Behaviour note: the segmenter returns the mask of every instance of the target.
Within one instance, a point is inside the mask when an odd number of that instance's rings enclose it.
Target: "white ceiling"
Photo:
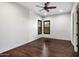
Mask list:
[[[42,8],[36,7],[36,5],[43,6],[44,6],[44,3],[46,2],[17,2],[27,8],[31,9],[31,10],[40,15],[44,17],[45,16],[53,15],[57,14],[66,13],[71,11],[74,3],[72,2],[50,2],[49,6],[56,6],[58,8],[54,9],[51,9],[50,12],[47,12],[44,10],[40,12],[39,10]]]

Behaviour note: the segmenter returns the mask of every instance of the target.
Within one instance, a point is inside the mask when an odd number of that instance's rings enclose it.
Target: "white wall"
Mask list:
[[[26,7],[26,9],[15,3],[0,3],[0,53],[1,53],[8,50],[19,46],[32,41],[38,38],[37,32],[38,34],[37,29],[37,20],[42,18],[36,15],[28,9]]]
[[[70,13],[66,13],[66,14],[55,15],[48,17],[44,18],[44,20],[50,20],[50,34],[45,34],[44,36],[44,34],[41,36],[52,38],[66,40],[71,40],[71,22]]]
[[[29,23],[28,29],[29,27],[28,35],[29,33],[29,39],[33,41],[34,40],[40,38],[40,35],[38,35],[38,20],[42,20],[43,19],[34,13],[30,11],[30,19],[28,23]]]

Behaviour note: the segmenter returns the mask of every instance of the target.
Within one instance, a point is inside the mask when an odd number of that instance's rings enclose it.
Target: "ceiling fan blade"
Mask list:
[[[45,4],[46,8],[48,6],[50,2],[46,2]]]
[[[43,6],[37,6],[39,5],[35,6],[38,7],[43,8]]]
[[[47,9],[55,9],[57,7],[47,7]]]
[[[41,11],[45,9],[40,9],[42,10],[38,10]]]
[[[44,9],[48,12],[50,11],[48,9]]]

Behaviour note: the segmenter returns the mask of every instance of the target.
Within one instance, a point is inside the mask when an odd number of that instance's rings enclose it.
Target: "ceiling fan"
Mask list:
[[[51,3],[50,2],[46,2],[45,4],[44,2],[44,7],[42,6],[37,6],[39,5],[35,6],[38,7],[42,8],[40,11],[44,10],[48,12],[49,12],[49,9],[55,9],[57,7],[55,6],[47,6]]]

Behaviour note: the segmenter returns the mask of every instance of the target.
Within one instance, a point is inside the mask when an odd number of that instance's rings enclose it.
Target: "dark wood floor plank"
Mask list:
[[[3,53],[1,54],[9,54],[9,57],[72,57],[79,56],[79,53],[75,53],[72,45],[70,41],[60,40],[54,39],[44,38],[40,38],[42,39],[38,39],[34,41],[29,43],[16,48]]]

